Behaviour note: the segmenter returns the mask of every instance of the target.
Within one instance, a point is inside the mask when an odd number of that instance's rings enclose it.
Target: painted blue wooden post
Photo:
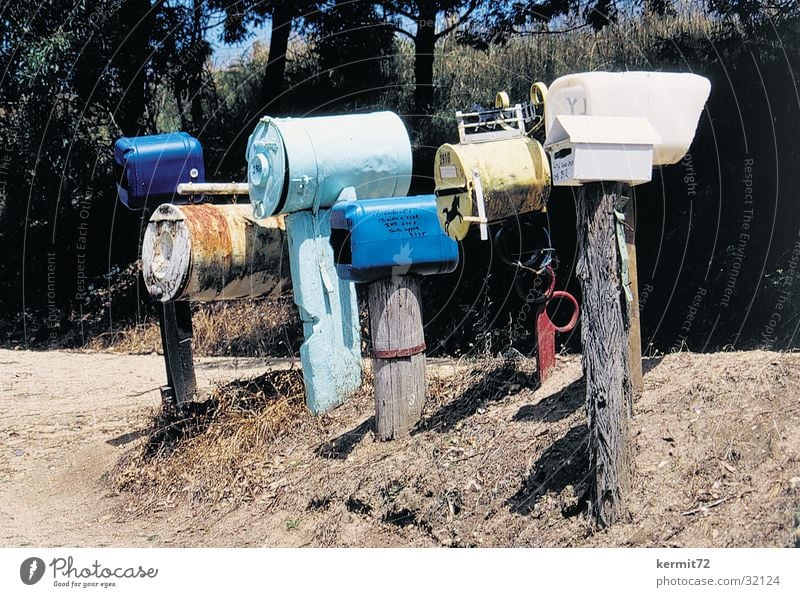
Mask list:
[[[289,246],[289,255],[294,296],[303,324],[305,340],[300,349],[308,408],[315,414],[323,412],[337,405],[361,385],[361,342],[356,291],[354,283],[339,279],[333,261],[333,252],[330,243],[330,210],[320,210],[317,214],[307,211],[294,212],[286,217]]]
[[[305,341],[300,349],[308,408],[316,415],[342,403],[361,383],[361,338],[355,285],[337,276],[330,241],[330,207],[338,202],[359,199],[404,196],[409,189],[411,170],[411,147],[406,129],[399,117],[389,111],[370,114],[288,119],[263,118],[249,139],[247,153],[250,198],[256,218],[285,213],[294,298],[303,322]]]

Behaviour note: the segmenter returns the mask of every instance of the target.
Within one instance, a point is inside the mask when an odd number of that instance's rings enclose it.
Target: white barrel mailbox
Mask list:
[[[249,193],[256,217],[331,207],[345,187],[353,187],[359,199],[404,196],[409,189],[412,169],[411,145],[405,126],[397,114],[387,111],[366,114],[301,118],[262,118],[249,139],[247,151]]]
[[[592,180],[620,180],[634,183],[647,181],[637,177],[641,170],[639,163],[645,158],[650,146],[652,151],[652,166],[675,164],[684,157],[694,137],[701,112],[710,93],[710,82],[702,76],[684,73],[640,72],[591,72],[564,76],[553,82],[548,91],[545,107],[546,149],[551,153],[554,171],[559,161],[568,156],[567,146],[577,144],[584,150],[581,161],[588,169],[591,161],[596,161],[591,176],[582,180],[580,176],[564,177],[563,167],[559,176],[554,172],[554,184],[578,184]],[[630,151],[632,179],[618,178],[615,172],[604,173],[602,165],[608,162],[599,154],[593,154],[591,145],[605,144]]]
[[[164,204],[158,207],[150,218],[142,243],[142,273],[146,288],[153,298],[162,302],[185,300],[201,302],[256,297],[280,293],[290,282],[283,219],[274,217],[257,220],[253,218],[249,205],[216,205],[205,203],[194,205]]]

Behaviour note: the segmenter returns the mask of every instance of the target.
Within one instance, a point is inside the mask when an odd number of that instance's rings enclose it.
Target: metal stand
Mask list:
[[[576,299],[569,293],[565,291],[552,291],[549,298],[540,305],[537,315],[536,324],[537,356],[537,367],[541,384],[547,379],[551,370],[555,365],[555,334],[568,332],[574,328],[579,318],[580,308]],[[556,326],[550,318],[547,312],[547,307],[554,299],[564,299],[572,304],[573,311],[569,322],[563,326]]]
[[[163,403],[168,407],[175,408],[193,400],[196,394],[196,379],[193,362],[192,343],[193,334],[190,304],[186,301],[159,303],[159,321],[167,378],[167,385],[161,387],[161,395]]]

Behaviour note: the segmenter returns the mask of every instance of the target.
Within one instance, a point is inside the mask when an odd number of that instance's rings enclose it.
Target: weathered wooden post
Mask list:
[[[420,298],[420,279],[416,274],[383,278],[368,285],[368,299],[372,345],[374,385],[376,412],[376,436],[381,440],[387,440],[404,435],[419,421],[425,401],[426,393],[425,367],[426,363],[424,334]]]
[[[629,347],[629,359],[631,371],[634,400],[642,396],[643,388],[643,370],[638,281],[638,264],[636,246],[636,215],[633,188],[622,189],[627,197],[622,214],[624,218],[623,224],[627,251],[629,284],[631,296],[629,304],[629,316],[630,322],[628,343]]]
[[[577,186],[578,274],[582,289],[582,334],[590,460],[593,474],[590,486],[590,514],[598,524],[606,526],[625,516],[634,465],[630,434],[634,396],[641,392],[642,384],[635,241],[635,218],[629,186],[651,181],[653,165],[673,164],[681,160],[692,140],[702,108],[708,96],[711,84],[704,78],[693,75],[663,73],[586,73],[565,76],[552,83],[547,98],[545,147],[552,157],[553,185]]]
[[[344,280],[367,283],[373,363],[376,412],[376,437],[382,441],[406,435],[420,419],[425,400],[425,344],[420,293],[421,276],[451,272],[457,267],[459,255],[457,243],[445,235],[439,224],[434,195],[366,200],[336,204],[331,211],[331,242],[338,275]]]
[[[589,433],[591,466],[595,472],[591,494],[593,515],[601,524],[612,524],[624,511],[624,497],[628,495],[633,464],[631,457],[629,423],[633,393],[633,383],[629,353],[630,312],[622,283],[615,217],[615,206],[623,186],[617,183],[591,183],[579,188],[577,195],[578,261],[577,272],[582,288],[582,317],[583,365],[587,388],[586,401]]]

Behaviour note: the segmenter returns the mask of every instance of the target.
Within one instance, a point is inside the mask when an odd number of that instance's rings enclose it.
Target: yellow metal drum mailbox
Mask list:
[[[481,239],[488,240],[487,224],[515,217],[525,213],[544,210],[549,193],[551,180],[549,163],[541,144],[528,136],[541,122],[541,104],[544,86],[538,83],[532,90],[532,103],[508,107],[505,93],[498,94],[497,108],[466,113],[456,112],[460,141],[456,144],[443,144],[435,155],[434,173],[437,208],[441,225],[450,237],[460,241],[465,237],[471,224],[478,223],[481,227]]]
[[[449,235],[459,241],[465,237],[475,216],[492,222],[543,209],[550,189],[550,172],[546,155],[541,145],[536,141],[527,137],[521,137],[474,143],[445,144],[437,150],[434,175],[437,197],[437,205],[441,224]],[[477,199],[479,191],[482,195],[482,207]]]

